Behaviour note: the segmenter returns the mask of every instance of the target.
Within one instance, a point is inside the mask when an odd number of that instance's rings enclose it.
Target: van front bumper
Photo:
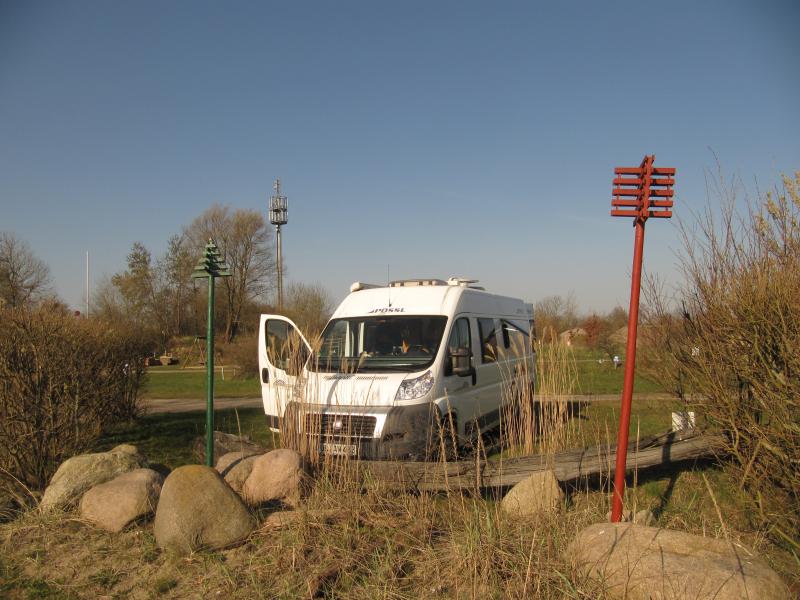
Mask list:
[[[291,401],[287,406],[281,424],[282,432],[293,431],[306,438],[322,452],[332,448],[352,450],[357,457],[364,460],[427,460],[439,445],[437,425],[441,422],[441,416],[435,404],[428,402],[418,405],[386,407],[311,406]]]

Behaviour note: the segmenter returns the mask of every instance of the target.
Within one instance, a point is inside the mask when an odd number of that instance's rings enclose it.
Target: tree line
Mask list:
[[[127,257],[127,268],[101,281],[96,291],[94,301],[95,314],[104,318],[127,321],[152,330],[157,336],[164,350],[172,336],[198,335],[205,331],[205,316],[207,312],[206,280],[195,280],[191,276],[209,238],[215,241],[230,269],[231,277],[217,279],[216,319],[225,342],[231,342],[238,334],[251,330],[259,312],[266,308],[269,295],[274,288],[276,266],[272,249],[272,236],[263,216],[254,209],[237,209],[215,204],[169,238],[165,252],[157,258],[140,242],[134,243]]]
[[[537,338],[546,343],[561,341],[561,335],[572,332],[576,334],[574,341],[589,348],[602,351],[611,357],[624,351],[624,341],[620,344],[620,330],[627,327],[628,313],[624,308],[617,306],[605,313],[594,311],[583,314],[579,313],[574,295],[570,293],[566,296],[556,295],[547,296],[534,304],[534,314]]]
[[[192,279],[192,273],[202,256],[207,241],[212,238],[219,247],[231,273],[230,277],[218,278],[215,308],[215,322],[222,342],[231,343],[239,336],[250,337],[256,332],[259,313],[278,311],[269,303],[276,286],[277,267],[273,250],[272,230],[259,211],[214,204],[169,238],[164,253],[156,257],[141,241],[134,242],[126,258],[125,268],[100,280],[92,296],[92,316],[101,320],[133,326],[149,335],[155,346],[154,351],[165,351],[174,337],[204,335],[207,315],[207,283],[205,279]],[[66,308],[53,292],[50,268],[35,255],[28,244],[11,233],[0,233],[0,308],[23,308],[49,303]],[[292,281],[285,289],[284,313],[293,318],[301,328],[312,336],[320,332],[333,308],[330,294],[319,285]]]

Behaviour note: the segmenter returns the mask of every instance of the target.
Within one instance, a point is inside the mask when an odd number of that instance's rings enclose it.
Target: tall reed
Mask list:
[[[575,424],[569,419],[574,395],[577,389],[577,369],[572,349],[548,329],[543,338],[532,343],[531,349],[525,348],[518,343],[509,348],[510,356],[501,357],[503,381],[502,391],[503,399],[501,442],[511,456],[517,456],[538,453],[550,454],[570,447],[576,440]],[[535,365],[522,358],[531,351],[535,352]]]

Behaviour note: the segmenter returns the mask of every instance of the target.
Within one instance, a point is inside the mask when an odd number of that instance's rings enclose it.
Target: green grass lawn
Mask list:
[[[622,391],[624,375],[624,371],[622,367],[615,369],[610,361],[599,363],[594,361],[576,363],[578,374],[578,393],[591,395],[600,394],[618,394]],[[635,376],[634,381],[634,391],[638,393],[659,393],[664,391],[662,387],[643,377]]]
[[[616,394],[622,391],[624,375],[624,364],[615,369],[613,363],[606,354],[600,351],[579,348],[574,350],[575,364],[578,378],[577,393],[582,394]],[[659,393],[664,391],[662,387],[647,379],[636,375],[634,381],[634,391],[638,393]]]
[[[602,352],[576,348],[574,355],[578,379],[576,393],[588,395],[609,394],[621,394],[625,369],[621,366],[616,369],[611,361]],[[149,370],[147,380],[142,393],[142,398],[204,398],[206,391],[206,376],[204,371],[194,370],[184,370],[173,368],[161,370],[158,366]],[[257,397],[261,395],[260,383],[257,378],[242,378],[226,376],[224,380],[218,370],[215,376],[215,395],[219,397]],[[636,376],[633,390],[638,393],[658,393],[664,391],[661,387],[645,378]]]
[[[199,462],[192,454],[193,441],[199,436],[205,436],[205,411],[194,411],[181,413],[162,413],[143,416],[130,423],[120,424],[106,432],[96,443],[94,451],[106,451],[119,444],[128,443],[136,445],[149,462],[165,464],[171,468]],[[269,431],[263,409],[257,408],[231,409],[215,411],[215,430],[240,435],[245,435],[268,448],[274,448],[277,442],[276,435]]]
[[[580,445],[584,446],[604,443],[608,440],[615,440],[619,424],[620,402],[616,400],[585,403],[576,407],[577,411],[572,417],[575,421],[576,429],[579,433]],[[648,399],[634,399],[631,406],[630,441],[662,433],[671,428],[671,412],[682,410],[682,405],[674,400]]]
[[[204,398],[206,394],[206,371],[173,369],[161,370],[157,367],[149,370],[146,382],[141,396],[146,399],[155,398]],[[255,378],[235,378],[226,373],[224,381],[219,370],[215,375],[215,397],[257,397],[261,395],[260,382]]]

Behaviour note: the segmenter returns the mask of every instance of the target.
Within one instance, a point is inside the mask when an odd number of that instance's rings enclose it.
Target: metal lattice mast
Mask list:
[[[288,201],[286,196],[281,195],[281,187],[280,180],[278,177],[274,183],[274,195],[270,198],[269,211],[269,216],[270,222],[276,227],[276,247],[278,302],[278,309],[283,311],[283,270],[282,255],[281,226],[287,224],[288,220]]]

